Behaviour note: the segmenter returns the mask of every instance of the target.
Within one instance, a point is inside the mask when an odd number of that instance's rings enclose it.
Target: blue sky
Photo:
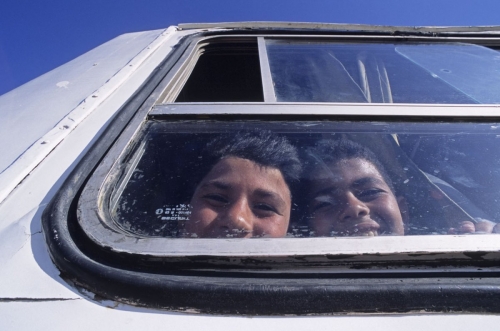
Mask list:
[[[180,23],[196,22],[247,21],[290,21],[422,26],[427,25],[500,25],[500,0],[328,0],[191,0],[140,0],[122,0],[118,1],[96,0],[3,0],[0,15],[0,95],[46,72],[123,33],[163,28]]]

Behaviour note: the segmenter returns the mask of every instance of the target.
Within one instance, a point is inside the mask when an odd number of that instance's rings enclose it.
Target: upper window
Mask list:
[[[477,45],[456,43],[400,43],[318,42],[295,39],[265,39],[260,43],[252,42],[206,46],[192,73],[175,102],[252,102],[267,101],[290,102],[375,103],[465,104],[500,104],[500,82],[500,56],[497,51]],[[266,90],[270,95],[264,100]]]

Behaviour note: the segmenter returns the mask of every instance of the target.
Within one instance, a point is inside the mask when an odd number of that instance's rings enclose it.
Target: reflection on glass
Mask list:
[[[404,45],[395,47],[395,51],[414,63],[427,72],[433,77],[443,81],[473,100],[478,103],[485,104],[491,103],[492,104],[499,103],[500,79],[500,52],[476,45],[462,44],[425,44],[423,45]]]
[[[500,53],[482,46],[456,43],[440,44],[406,44],[307,42],[266,39],[266,45],[275,93],[278,101],[289,102],[346,102],[369,103],[414,103],[445,104],[500,103]]]
[[[188,122],[149,122],[123,162],[117,169],[119,179],[111,196],[110,210],[113,220],[125,230],[139,235],[178,238],[225,238],[412,235],[479,233],[498,232],[496,224],[500,222],[500,143],[500,126],[483,123],[402,123],[366,122],[259,122],[192,121]]]

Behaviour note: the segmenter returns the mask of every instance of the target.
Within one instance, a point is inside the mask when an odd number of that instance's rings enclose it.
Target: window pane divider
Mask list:
[[[265,41],[264,37],[258,37],[258,47],[260,66],[262,81],[264,97],[264,102],[277,102],[270,68],[269,63]]]
[[[277,103],[167,103],[154,106],[149,114],[150,118],[172,115],[187,115],[191,114],[202,115],[237,115],[241,114],[256,115],[335,115],[376,116],[419,117],[439,117],[456,118],[463,117],[490,120],[498,120],[500,112],[499,105],[418,104],[393,104],[333,103]]]

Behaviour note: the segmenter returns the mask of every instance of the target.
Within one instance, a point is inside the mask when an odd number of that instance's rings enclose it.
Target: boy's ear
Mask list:
[[[409,219],[409,208],[406,200],[405,197],[401,196],[399,196],[396,198],[401,213],[403,222],[405,226],[405,232],[406,230],[406,226],[408,225]]]

